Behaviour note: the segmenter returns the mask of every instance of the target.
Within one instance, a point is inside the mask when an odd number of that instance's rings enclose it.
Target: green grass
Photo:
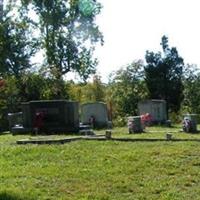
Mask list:
[[[79,141],[68,143],[61,145],[16,145],[15,140],[31,137],[29,136],[24,136],[0,135],[0,200],[45,200],[49,199],[58,200],[72,199],[91,200],[111,200],[164,199],[181,199],[200,199],[200,142],[127,142],[105,141]],[[146,138],[165,138],[166,132],[172,132],[174,138],[195,138],[200,139],[200,134],[188,134],[179,132],[180,127],[171,128],[151,127],[146,130],[146,133],[129,135],[126,128],[118,128],[113,130],[113,137]],[[97,131],[100,134],[105,131]],[[65,136],[56,136],[60,138]]]

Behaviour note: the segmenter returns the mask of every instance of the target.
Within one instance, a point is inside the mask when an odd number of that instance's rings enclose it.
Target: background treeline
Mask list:
[[[44,100],[57,99],[57,91],[62,89],[60,98],[65,99],[78,101],[81,103],[99,101],[106,102],[111,113],[114,125],[119,126],[126,124],[126,117],[130,115],[137,115],[137,103],[141,100],[152,98],[148,89],[145,77],[144,65],[140,59],[139,61],[135,61],[129,65],[115,72],[113,72],[110,78],[109,83],[105,84],[101,82],[101,77],[94,75],[92,82],[82,83],[76,83],[72,81],[65,81],[56,83],[54,79],[47,77],[41,75],[33,72],[29,72],[20,77],[20,85],[18,85],[18,79],[13,76],[8,76],[0,81],[0,120],[1,128],[7,128],[7,112],[16,112],[20,111],[20,103],[25,101],[36,100]],[[169,107],[170,118],[174,121],[178,122],[182,118],[182,114],[187,112],[196,113],[200,113],[200,106],[199,102],[200,98],[200,74],[194,65],[187,65],[182,76],[183,92],[182,94],[184,98],[182,99],[179,110]]]
[[[80,103],[98,101],[102,101],[106,102],[115,125],[125,125],[127,115],[137,115],[137,105],[140,100],[149,99],[165,99],[167,102],[167,108],[170,114],[171,120],[179,120],[182,113],[188,112],[199,113],[200,109],[199,103],[200,97],[199,85],[200,75],[198,68],[194,65],[185,64],[183,59],[179,54],[175,47],[170,47],[166,36],[161,37],[161,52],[156,52],[146,51],[145,57],[145,61],[137,60],[110,74],[109,81],[105,84],[101,82],[101,77],[96,74],[96,68],[99,62],[93,56],[94,49],[98,43],[103,44],[103,36],[95,22],[95,18],[101,9],[101,5],[95,0],[86,0],[82,1],[76,0],[19,0],[15,1],[4,1],[0,9],[0,122],[0,129],[6,129],[8,124],[7,117],[7,112],[16,112],[20,111],[20,103],[25,101],[36,100],[65,99],[79,101]],[[67,81],[66,76],[71,72],[75,73],[78,79]],[[38,55],[42,55],[42,59],[38,60]]]

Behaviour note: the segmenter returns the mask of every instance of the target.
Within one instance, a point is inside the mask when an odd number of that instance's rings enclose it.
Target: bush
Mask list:
[[[114,119],[113,120],[113,126],[116,127],[123,127],[127,125],[127,117],[124,117],[118,116]]]

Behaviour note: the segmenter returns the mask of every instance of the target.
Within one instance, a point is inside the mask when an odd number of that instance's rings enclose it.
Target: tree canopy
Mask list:
[[[111,80],[109,84],[109,85],[107,101],[111,103],[116,114],[121,116],[132,115],[137,115],[137,105],[140,100],[142,100],[146,97],[146,89],[143,77],[143,63],[141,60],[137,60],[126,66],[126,67],[114,72]]]
[[[95,47],[95,43],[99,42],[103,42],[103,38],[101,33],[98,27],[95,23],[95,17],[100,11],[101,5],[94,0],[50,0],[22,0],[22,5],[27,9],[32,9],[38,17],[40,19],[33,22],[37,24],[38,30],[41,33],[39,38],[41,43],[40,49],[44,49],[46,57],[45,61],[45,65],[50,72],[58,79],[62,78],[62,76],[71,71],[78,72],[81,77],[85,80],[89,77],[90,74],[95,72],[97,62],[93,57],[93,52]]]
[[[13,7],[9,4],[4,11],[2,21],[1,19],[0,28],[0,76],[11,75],[13,75],[17,77],[26,70],[31,68],[31,64],[30,60],[32,56],[36,53],[37,49],[37,42],[34,37],[30,38],[30,32],[31,22],[26,16],[20,17],[14,17],[13,12]]]
[[[183,99],[183,85],[182,81],[183,71],[184,62],[182,57],[178,53],[177,49],[174,47],[170,48],[168,44],[168,38],[165,36],[163,36],[161,41],[162,53],[160,52],[155,53],[147,50],[145,57],[146,61],[145,72],[145,79],[146,83],[149,93],[150,98],[155,99],[163,99],[167,101],[168,108],[172,111],[177,112],[180,108],[181,102]]]

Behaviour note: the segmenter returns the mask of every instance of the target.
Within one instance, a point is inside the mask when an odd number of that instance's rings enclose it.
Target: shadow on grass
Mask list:
[[[177,139],[173,138],[171,139],[167,139],[151,138],[133,138],[135,139],[131,138],[112,138],[111,140],[115,141],[128,142],[160,142],[164,141],[163,142],[167,141],[174,142],[200,142],[200,139]]]
[[[7,192],[1,192],[0,195],[0,200],[35,200],[32,198],[30,198],[26,196],[27,197],[19,195],[13,193]]]

